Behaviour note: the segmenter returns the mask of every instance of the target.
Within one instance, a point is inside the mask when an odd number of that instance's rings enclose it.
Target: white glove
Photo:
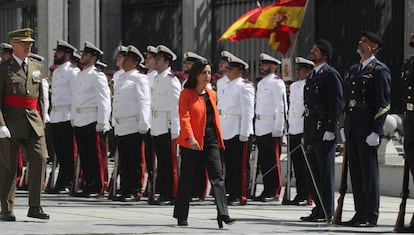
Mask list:
[[[370,146],[375,146],[379,145],[379,141],[380,139],[378,134],[374,132],[372,132],[367,136],[366,141],[366,143]]]
[[[249,139],[249,137],[241,135],[239,135],[239,141],[243,142],[247,142]]]
[[[281,137],[283,135],[283,131],[281,130],[273,130],[272,133],[272,137]]]
[[[45,113],[44,116],[44,122],[45,124],[50,122],[50,118],[49,114]]]
[[[177,133],[171,133],[171,140],[174,140],[178,138],[179,136],[179,134]]]
[[[323,137],[323,139],[321,140],[326,141],[330,141],[335,139],[335,133],[329,131],[325,131]]]
[[[346,142],[346,138],[344,128],[341,128],[340,131],[340,135],[343,142]]]
[[[97,123],[96,126],[96,132],[102,132],[104,133],[110,130],[111,128],[109,124],[110,123],[103,124],[105,123]]]
[[[11,135],[9,129],[5,126],[0,126],[0,138],[11,138]]]

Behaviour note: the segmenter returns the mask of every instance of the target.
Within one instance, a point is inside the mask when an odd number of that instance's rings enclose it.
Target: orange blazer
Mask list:
[[[194,136],[203,151],[204,143],[204,136],[206,124],[206,105],[203,97],[199,95],[195,89],[187,88],[181,91],[179,99],[179,107],[180,129],[180,135],[178,139],[178,145],[188,148],[192,148],[188,140],[189,136]],[[213,121],[216,130],[219,148],[224,148],[224,144],[222,136],[221,129],[219,121],[218,110],[216,104],[216,92],[206,87],[206,91],[209,97],[209,99],[213,107],[214,114]]]

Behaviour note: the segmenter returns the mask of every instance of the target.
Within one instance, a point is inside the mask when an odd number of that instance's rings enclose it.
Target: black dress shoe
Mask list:
[[[377,225],[376,223],[371,221],[365,220],[361,221],[358,221],[353,224],[352,223],[352,227],[358,227],[363,228],[376,227]]]
[[[41,208],[43,207],[30,207],[28,211],[28,212],[27,216],[29,217],[36,218],[40,219],[49,220],[49,217],[50,218],[48,214],[44,213],[43,209]]]
[[[61,188],[59,191],[59,194],[69,194],[70,192],[70,188],[68,187],[63,187],[65,188]]]
[[[99,197],[102,195],[96,192],[92,192],[86,191],[85,190],[83,191],[74,193],[73,196],[76,197],[83,197],[88,198],[95,197]]]
[[[140,192],[138,196],[138,194],[134,195],[135,194],[125,195],[121,196],[120,201],[123,202],[135,202],[140,201]]]
[[[0,220],[5,221],[16,221],[16,218],[13,212],[11,211],[7,212],[1,212],[0,216]]]
[[[315,218],[319,217],[315,214],[313,213],[308,216],[306,216],[300,217],[300,220],[306,222],[312,222]]]
[[[253,201],[264,202],[277,201],[279,200],[275,197],[269,196],[261,195],[257,197],[255,197],[254,196]]]
[[[351,227],[359,220],[360,220],[358,215],[356,213],[349,221],[341,222],[340,225],[345,226]]]
[[[178,219],[177,225],[180,226],[188,226],[188,224],[187,220]]]

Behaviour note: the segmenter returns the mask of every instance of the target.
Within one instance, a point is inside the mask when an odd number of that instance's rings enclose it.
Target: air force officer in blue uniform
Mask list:
[[[349,166],[354,199],[355,215],[351,220],[344,224],[356,227],[372,227],[376,226],[379,212],[379,176],[377,154],[377,149],[380,142],[380,138],[383,134],[383,127],[386,116],[390,108],[390,90],[391,76],[388,67],[374,56],[380,49],[382,45],[382,41],[379,36],[371,32],[364,32],[359,41],[357,48],[357,52],[360,56],[361,62],[350,67],[349,72],[345,76],[345,115],[346,113],[345,124],[346,150]]]
[[[334,68],[327,63],[332,54],[332,47],[330,43],[323,39],[316,41],[311,51],[311,59],[315,65],[312,73],[308,75],[304,91],[305,114],[304,129],[304,136],[305,144],[310,162],[312,172],[315,177],[315,181],[321,196],[322,202],[319,200],[315,189],[312,190],[312,195],[315,200],[316,207],[312,211],[310,215],[306,217],[301,217],[301,220],[308,222],[323,222],[330,221],[333,214],[334,206],[334,181],[335,177],[334,172],[335,148],[336,147],[335,134],[337,129],[339,118],[342,112],[343,92],[341,76]],[[326,211],[326,216],[324,213],[324,207]]]

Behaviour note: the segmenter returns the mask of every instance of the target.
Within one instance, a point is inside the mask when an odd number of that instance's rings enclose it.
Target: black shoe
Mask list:
[[[341,222],[340,225],[350,227],[352,227],[354,223],[355,224],[359,219],[359,217],[356,213],[349,221]]]
[[[73,196],[76,197],[83,197],[88,198],[95,197],[97,198],[101,196],[102,195],[96,192],[91,192],[83,190],[84,191],[74,193]]]
[[[283,202],[283,205],[290,205],[303,206],[307,206],[309,203],[307,199],[295,199],[292,201],[287,201]]]
[[[141,195],[141,193],[136,193],[138,194],[133,194],[125,195],[121,196],[120,201],[123,202],[136,202],[140,201]]]
[[[170,199],[171,200],[160,201],[159,205],[163,206],[167,206],[174,205],[174,200]]]
[[[16,221],[16,218],[13,212],[11,211],[7,212],[1,212],[0,216],[0,220],[5,221]]]
[[[221,215],[217,217],[217,220],[218,226],[220,229],[223,228],[223,222],[228,225],[234,224],[236,221],[236,219],[231,218],[227,215]]]
[[[331,217],[328,217],[328,219],[323,215],[312,213],[308,216],[304,217],[300,217],[300,220],[306,222],[331,222]]]
[[[275,197],[270,196],[266,196],[263,194],[259,195],[261,196],[255,197],[254,196],[253,201],[264,202],[276,201],[279,200]]]
[[[237,198],[229,197],[228,196],[227,201],[228,205],[234,205],[239,204],[239,200]]]
[[[44,213],[43,209],[41,208],[43,207],[30,207],[28,211],[28,212],[27,216],[29,217],[36,218],[40,219],[49,220],[49,217],[50,218],[48,214]]]
[[[61,188],[59,191],[59,194],[69,194],[71,190],[70,189],[69,187],[63,187],[65,188]]]
[[[188,226],[188,224],[187,220],[184,220],[178,219],[177,225],[180,226]]]
[[[376,222],[365,220],[361,220],[363,221],[358,221],[353,224],[352,223],[352,227],[357,227],[364,228],[375,227],[377,226]]]

